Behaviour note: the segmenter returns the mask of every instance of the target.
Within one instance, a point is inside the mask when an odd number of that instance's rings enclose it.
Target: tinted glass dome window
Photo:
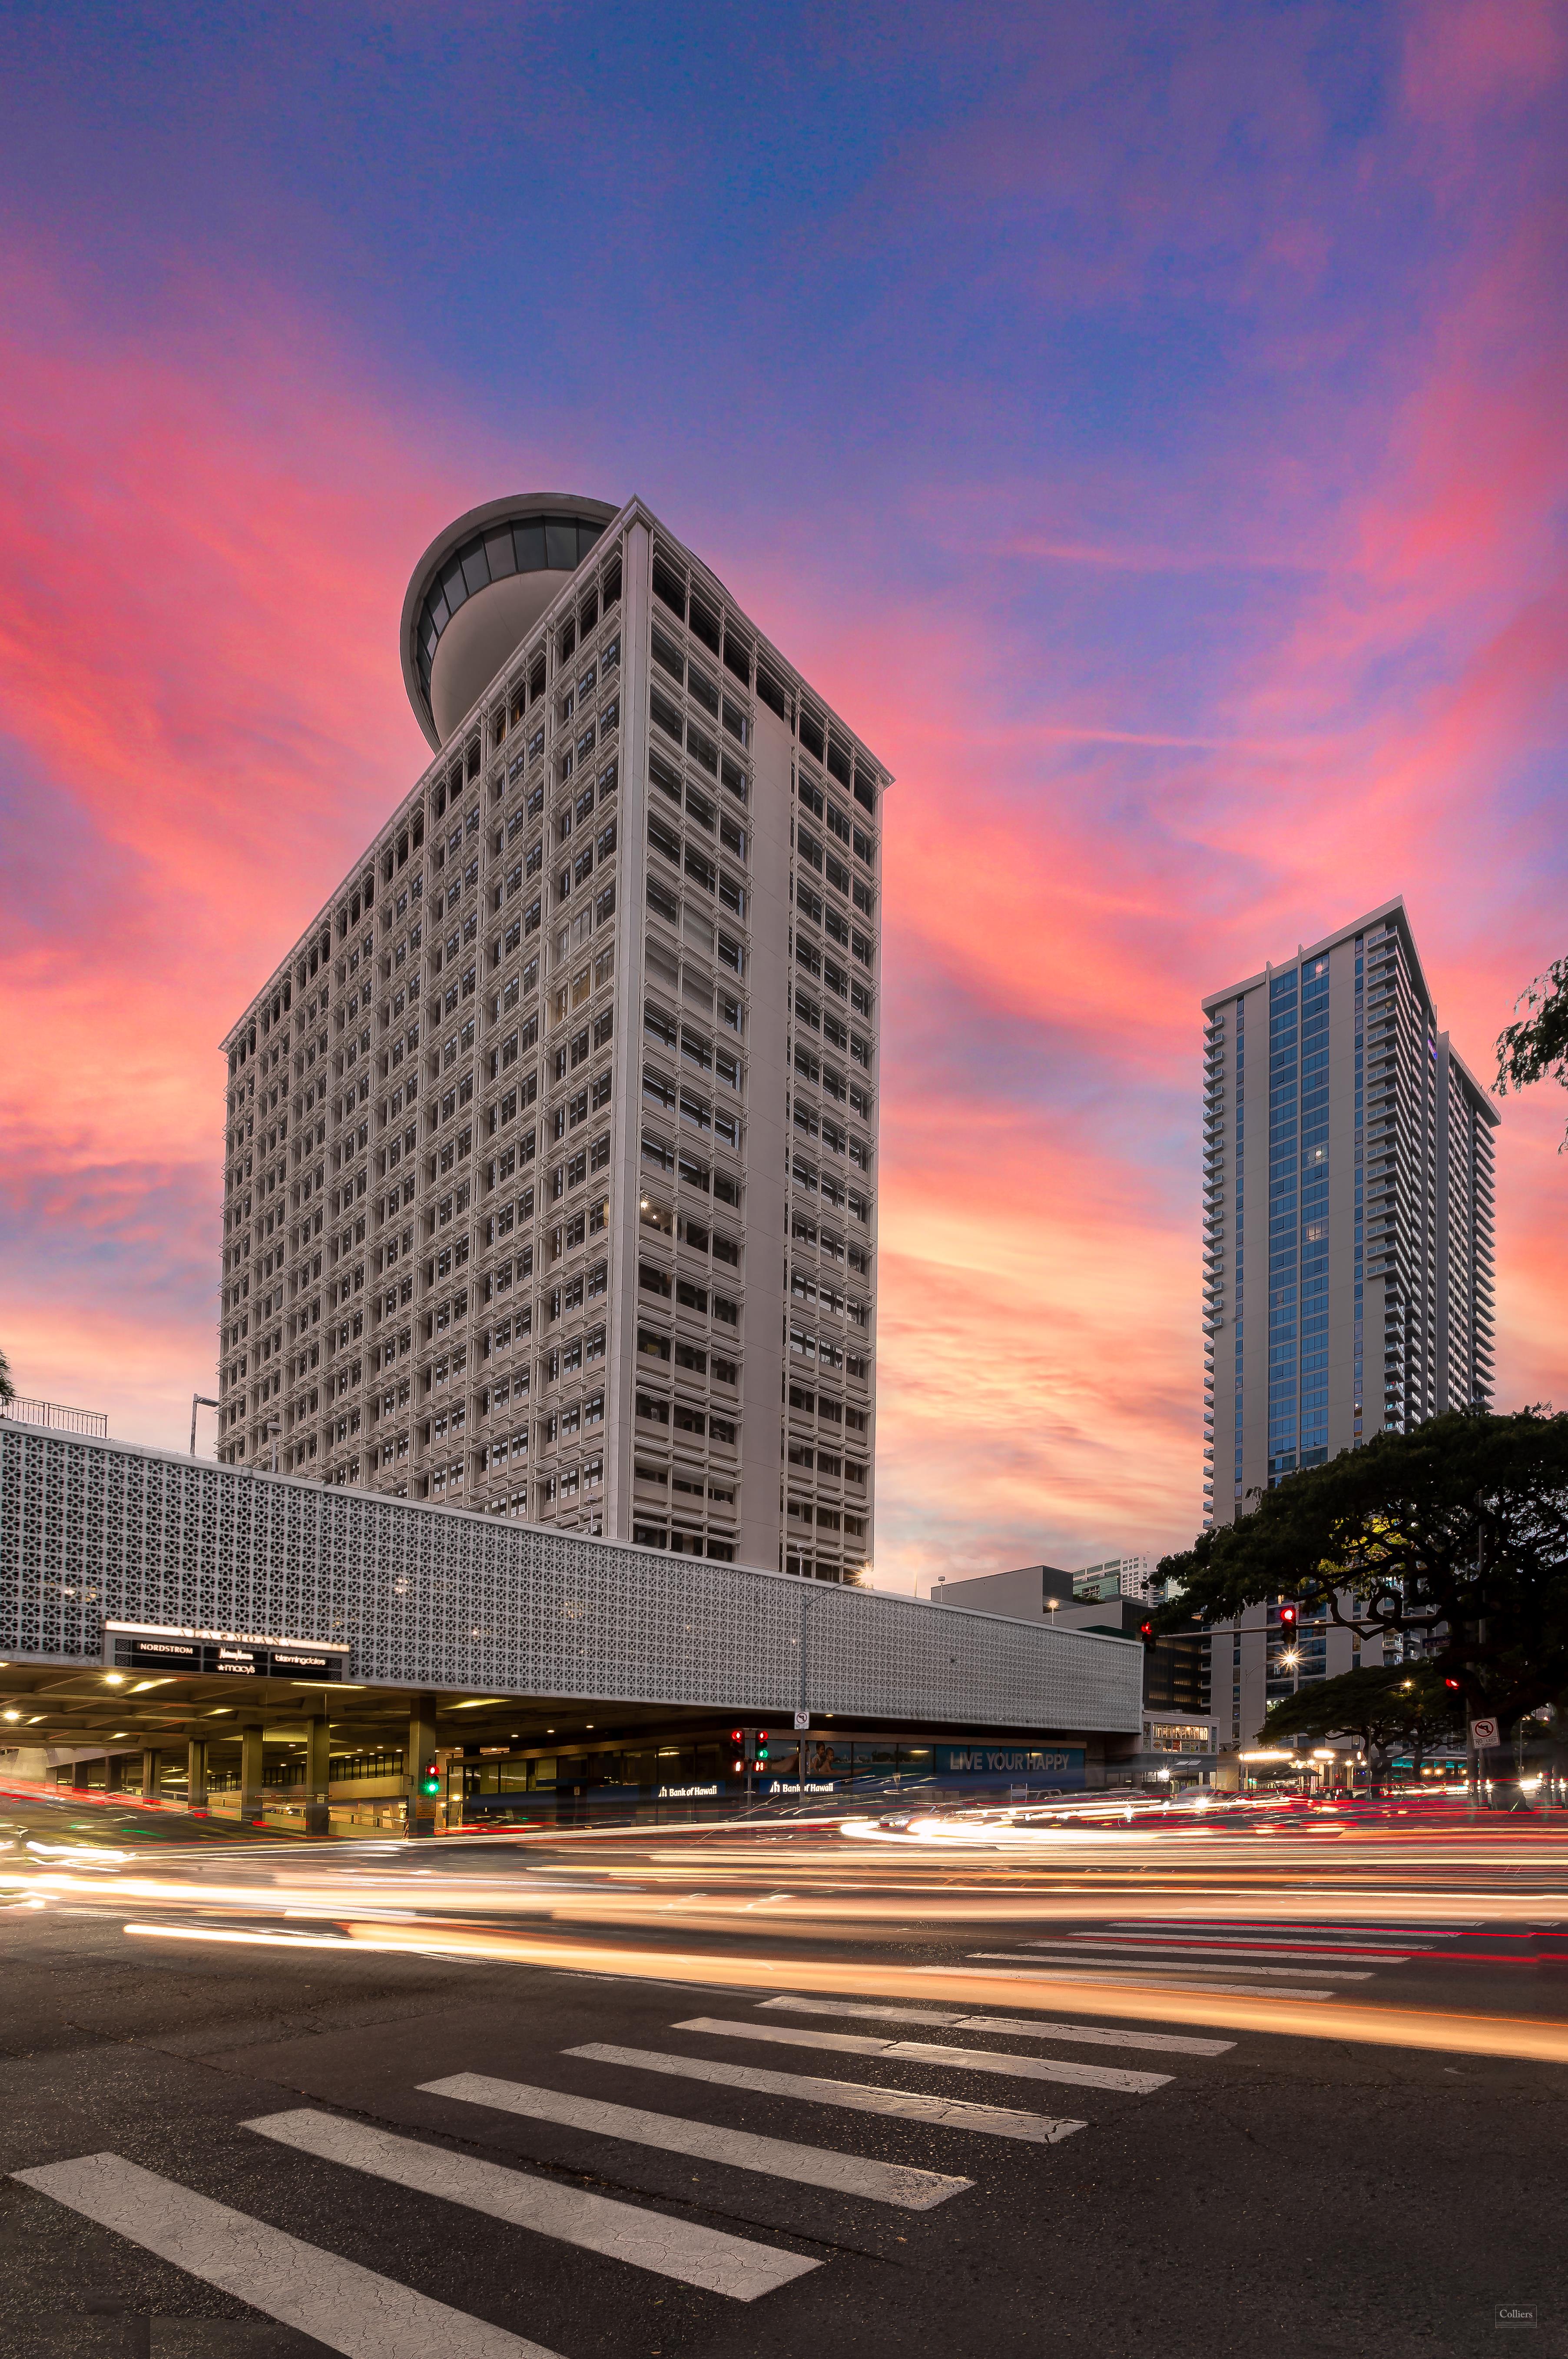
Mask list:
[[[536,494],[495,502],[456,521],[431,547],[415,571],[405,604],[404,670],[411,702],[430,744],[440,746],[599,539],[616,511],[605,503]]]

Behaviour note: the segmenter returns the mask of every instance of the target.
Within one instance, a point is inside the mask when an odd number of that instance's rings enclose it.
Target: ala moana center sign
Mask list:
[[[179,1626],[135,1624],[108,1620],[103,1625],[103,1658],[117,1669],[157,1669],[171,1674],[280,1677],[290,1680],[340,1682],[346,1677],[351,1650],[347,1643],[291,1640],[277,1636]]]

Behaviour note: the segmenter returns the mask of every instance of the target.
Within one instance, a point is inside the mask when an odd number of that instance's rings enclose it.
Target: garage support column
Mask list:
[[[241,1725],[241,1821],[245,1823],[260,1823],[266,1808],[263,1769],[263,1729],[259,1723]]]
[[[193,1813],[206,1814],[208,1806],[208,1745],[204,1738],[190,1736],[187,1741],[187,1810]]]
[[[305,1829],[308,1836],[325,1837],[330,1833],[330,1721],[325,1714],[312,1716],[307,1723]]]
[[[142,1794],[144,1800],[156,1800],[159,1798],[161,1778],[162,1757],[158,1747],[145,1747],[142,1756]]]
[[[411,1701],[405,1768],[408,1832],[412,1836],[433,1836],[437,1831],[438,1798],[420,1794],[421,1772],[437,1756],[436,1697],[425,1694]]]

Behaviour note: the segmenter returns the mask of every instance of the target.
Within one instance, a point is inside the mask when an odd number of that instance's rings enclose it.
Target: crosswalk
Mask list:
[[[968,1952],[978,1971],[1002,1962],[1051,1979],[1127,1986],[1158,1982],[1203,1994],[1257,1995],[1323,2001],[1347,1994],[1349,1986],[1371,1981],[1379,1970],[1431,1953],[1475,1929],[1481,1919],[1453,1919],[1440,1928],[1327,1919],[1281,1926],[1279,1920],[1185,1918],[1120,1919],[1102,1930],[1068,1931],[1051,1939],[1031,1939],[1014,1950]]]
[[[244,2120],[236,2127],[285,2176],[267,2180],[262,2219],[111,2150],[15,2171],[16,2181],[269,2318],[355,2359],[562,2359],[510,2324],[477,2316],[334,2252],[318,2239],[321,2223],[354,2208],[354,2187],[369,2181],[422,2206],[453,2206],[501,2232],[519,2232],[730,2303],[758,2302],[831,2267],[834,2250],[789,2224],[746,2234],[698,2218],[695,2203],[674,2207],[598,2191],[635,2177],[617,2156],[582,2172],[475,2154],[486,2114],[695,2161],[792,2190],[814,2190],[906,2215],[931,2212],[975,2189],[995,2138],[1047,2147],[1090,2129],[1086,2111],[1149,2097],[1171,2084],[1173,2071],[1086,2058],[1083,2049],[1158,2059],[1160,2066],[1226,2053],[1231,2040],[966,2011],[781,1994],[727,2015],[679,2016],[657,2048],[590,2039],[561,2049],[578,2083],[605,2071],[698,2090],[789,2104],[791,2136],[683,2114],[476,2070],[411,2083],[413,2092],[450,2112],[433,2134],[414,2135],[308,2103]],[[898,2081],[996,2081],[1072,2090],[1073,2116],[920,2086],[731,2060],[742,2048],[896,2070]],[[845,2114],[874,2115],[887,2131],[908,2124],[923,2149],[919,2162],[857,2151],[832,2133]],[[291,2214],[289,2166],[345,2174],[341,2205],[300,2191],[315,2236],[294,2234],[274,2223]],[[526,2300],[528,2259],[523,2247],[511,2277]]]

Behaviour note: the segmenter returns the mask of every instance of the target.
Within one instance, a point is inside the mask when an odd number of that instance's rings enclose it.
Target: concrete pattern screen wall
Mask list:
[[[102,1658],[104,1620],[280,1634],[293,1639],[349,1643],[354,1680],[392,1686],[702,1706],[777,1715],[794,1710],[1000,1727],[1128,1733],[1139,1727],[1142,1658],[1138,1646],[702,1560],[694,1560],[120,1445],[11,1426],[0,1430],[0,1649],[7,1658],[73,1662]]]

